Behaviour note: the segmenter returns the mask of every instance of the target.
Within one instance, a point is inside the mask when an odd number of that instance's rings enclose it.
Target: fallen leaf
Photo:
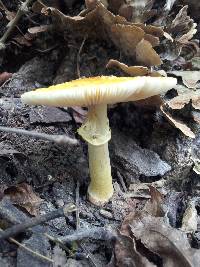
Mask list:
[[[191,91],[191,90],[184,93],[180,94],[177,96],[168,101],[166,101],[166,105],[168,105],[171,109],[178,110],[184,108],[186,104],[189,104],[191,102],[192,107],[198,110],[200,110],[200,90],[195,91]]]
[[[188,204],[183,216],[182,222],[182,226],[181,228],[184,232],[188,233],[192,233],[196,231],[197,231],[197,211],[195,207],[195,202],[194,200],[190,200]]]
[[[140,28],[132,25],[128,25],[116,24],[111,26],[112,37],[111,37],[113,41],[125,54],[134,56],[136,47],[138,44],[143,38],[145,34],[145,32]]]
[[[147,20],[151,18],[157,13],[156,10],[152,10],[154,0],[139,0],[141,1],[135,0],[127,0],[119,7],[118,12],[118,14],[124,16],[128,21],[145,23]]]
[[[5,82],[12,77],[12,73],[4,72],[2,73],[0,73],[0,85],[1,85]]]
[[[200,79],[200,71],[170,71],[167,73],[174,75],[178,77],[181,77],[184,84],[186,86],[193,89],[197,87],[197,83]]]
[[[17,43],[23,46],[31,47],[30,46],[32,45],[30,41],[31,39],[32,38],[28,39],[27,37],[28,35],[25,36],[24,34],[24,36],[20,35],[18,35],[14,37],[11,39],[17,42]]]
[[[51,25],[40,25],[42,26],[38,26],[32,27],[28,29],[28,33],[33,34],[31,35],[35,35],[42,32],[45,32],[52,28]]]
[[[152,45],[147,41],[143,39],[138,44],[136,48],[136,58],[137,62],[139,62],[145,65],[146,66],[155,66],[163,64],[159,56],[152,47]]]
[[[148,212],[148,214],[150,214],[156,217],[160,217],[164,216],[165,213],[163,209],[163,203],[164,203],[163,199],[164,199],[162,194],[154,187],[151,185],[149,185],[150,196],[151,196],[150,200],[146,202],[145,206],[143,210],[144,211]]]
[[[54,17],[55,24],[60,31],[66,31],[68,30],[79,36],[83,36],[87,35],[89,39],[90,38],[100,38],[108,41],[112,41],[123,53],[129,56],[135,57],[136,52],[135,50],[139,42],[146,38],[145,43],[150,54],[146,54],[147,59],[141,56],[137,58],[139,61],[140,57],[143,61],[141,64],[148,65],[150,61],[150,67],[154,64],[159,65],[161,61],[158,55],[155,51],[152,46],[159,45],[159,39],[157,38],[163,36],[163,30],[159,27],[148,25],[147,26],[142,23],[133,23],[129,22],[123,17],[118,15],[116,16],[112,13],[102,4],[99,1],[95,8],[91,10],[89,9],[83,11],[81,17],[80,15],[72,17],[64,14],[56,8],[48,7],[43,4],[40,5],[41,13],[45,15]],[[32,6],[38,11],[38,3]]]
[[[181,121],[177,119],[175,119],[168,113],[164,111],[162,106],[161,105],[161,110],[162,112],[171,124],[174,126],[187,136],[191,138],[195,138],[195,134],[192,131],[186,124]]]
[[[108,9],[110,10],[115,14],[119,14],[119,10],[122,5],[126,3],[125,2],[124,0],[110,0],[108,1],[109,3]]]
[[[187,47],[197,30],[196,28],[197,24],[187,15],[187,12],[188,6],[184,6],[184,7],[180,9],[180,10],[176,16],[171,22],[167,24],[166,28],[166,32],[171,36],[172,40],[168,39],[163,41],[164,51],[162,54],[162,59],[173,60],[175,60],[179,55],[180,57],[181,53],[185,46]]]
[[[135,76],[144,76],[148,75],[149,71],[147,67],[139,66],[127,66],[127,65],[116,60],[111,59],[108,63],[107,62],[106,68],[111,68],[116,67],[121,69],[121,70],[129,75],[134,77]]]
[[[144,39],[149,42],[152,46],[153,47],[158,46],[160,43],[159,38],[150,34],[145,34]]]
[[[30,214],[35,216],[38,215],[38,208],[42,201],[42,199],[35,194],[31,186],[25,183],[21,183],[21,184],[15,186],[11,186],[4,190],[4,195],[8,197],[11,200],[13,204],[17,205],[26,209]]]
[[[185,234],[179,230],[175,229],[171,227],[165,223],[164,218],[155,217],[147,215],[145,216],[139,216],[134,219],[130,224],[131,231],[136,240],[140,240],[143,245],[151,251],[155,253],[161,257],[163,262],[163,267],[175,267],[180,266],[187,267],[198,266],[200,259],[200,251],[196,249],[191,248],[189,243]]]
[[[115,263],[112,265],[115,266],[124,267],[129,266],[148,267],[156,267],[156,265],[155,265],[148,260],[147,258],[137,251],[136,244],[135,240],[126,235],[120,234],[117,241],[115,245]]]

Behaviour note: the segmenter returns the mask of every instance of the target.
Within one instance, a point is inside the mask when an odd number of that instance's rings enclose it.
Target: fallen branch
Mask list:
[[[27,229],[40,224],[43,223],[44,223],[53,219],[66,216],[70,213],[76,210],[75,205],[71,204],[68,204],[63,207],[49,213],[33,218],[28,219],[24,222],[13,226],[0,233],[0,241],[4,239],[11,238],[9,237],[14,236],[20,233],[25,231]]]
[[[88,238],[99,240],[104,240],[106,241],[114,239],[116,237],[114,233],[113,233],[107,229],[103,227],[93,227],[95,228],[85,229],[80,229],[72,234],[67,236],[59,237],[59,240],[62,242],[68,242],[77,241]]]
[[[9,22],[7,26],[7,30],[3,35],[0,40],[0,50],[3,49],[5,49],[5,43],[7,39],[13,30],[14,28],[17,24],[22,15],[28,12],[28,6],[35,0],[26,0],[26,1],[22,3],[17,12],[16,16]]]
[[[29,131],[22,129],[16,128],[12,128],[1,126],[0,127],[0,131],[1,131],[18,134],[20,135],[24,135],[29,136],[33,138],[45,140],[54,142],[60,145],[68,144],[69,145],[78,145],[78,140],[71,138],[65,135],[50,135],[42,133],[34,132],[36,131]]]

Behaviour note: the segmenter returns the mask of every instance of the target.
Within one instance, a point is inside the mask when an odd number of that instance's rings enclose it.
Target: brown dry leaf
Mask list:
[[[87,9],[92,10],[96,7],[99,2],[100,1],[107,9],[108,5],[108,1],[106,0],[85,0],[85,5]]]
[[[147,41],[143,39],[138,44],[136,48],[136,58],[137,62],[139,62],[147,66],[155,66],[163,64],[159,56],[152,47],[152,45]]]
[[[150,195],[151,197],[149,201],[147,201],[143,210],[144,211],[148,212],[147,213],[152,215],[156,217],[160,217],[164,216],[163,205],[164,201],[163,200],[163,196],[156,188],[151,185],[149,185]]]
[[[122,224],[120,231],[118,232],[118,236],[117,240],[115,244],[114,256],[114,261],[115,261],[112,266],[117,266],[124,267],[129,266],[154,267],[156,266],[152,263],[144,256],[139,252],[137,251],[136,244],[135,240],[131,237],[130,225],[134,219],[135,217],[140,216],[140,212],[130,212],[125,218]]]
[[[181,77],[184,84],[185,85],[189,88],[194,88],[192,89],[196,88],[197,84],[197,83],[200,79],[200,71],[170,71],[167,73],[172,74],[178,77]]]
[[[140,22],[144,23],[145,22],[152,17],[157,13],[156,10],[152,10],[154,0],[125,0],[123,4],[118,8],[118,14],[125,17],[128,21],[136,22]]]
[[[38,208],[42,201],[42,199],[35,194],[31,186],[25,183],[21,183],[21,184],[15,186],[11,186],[4,190],[4,195],[8,197],[9,197],[13,204],[17,205],[26,209],[30,214],[35,216],[38,215]]]
[[[4,72],[2,73],[0,73],[0,85],[1,85],[5,82],[12,77],[12,73]]]
[[[17,42],[19,44],[23,46],[31,47],[30,46],[32,45],[30,41],[33,39],[29,38],[31,39],[27,38],[28,36],[28,34],[23,36],[22,35],[18,35],[13,38],[12,39],[12,40]]]
[[[13,20],[16,15],[16,12],[9,11],[3,3],[4,2],[0,1],[0,10],[6,11],[5,12],[7,21],[8,20],[9,21]]]
[[[158,37],[154,36],[150,34],[145,34],[144,39],[149,42],[152,46],[153,47],[158,46],[160,42]]]
[[[173,41],[171,40],[166,40],[163,42],[164,48],[164,53],[162,54],[162,58],[164,59],[171,60],[175,60],[181,53],[185,46],[188,46],[189,43],[192,38],[197,31],[196,27],[197,25],[187,14],[187,12],[188,6],[184,6],[178,13],[173,21],[167,25],[166,30],[167,33],[172,37]]]
[[[150,261],[137,251],[136,244],[135,240],[126,235],[120,234],[117,241],[116,242],[115,247],[115,251],[114,253],[115,257],[115,261],[112,266],[126,267],[129,266],[148,267],[155,267],[157,266],[150,262]]]
[[[134,77],[135,76],[144,76],[149,74],[149,71],[147,67],[139,66],[127,66],[127,65],[116,60],[111,59],[111,61],[110,59],[108,63],[107,62],[106,68],[112,68],[116,67],[120,69],[129,75]]]
[[[163,266],[166,267],[175,267],[179,266],[186,267],[194,267],[199,265],[200,259],[200,251],[196,249],[191,248],[186,235],[182,231],[175,229],[171,227],[165,223],[163,218],[155,217],[143,214],[135,218],[130,224],[131,231],[134,236],[136,240],[140,240],[141,243],[148,249],[162,258]]]
[[[167,104],[170,108],[179,110],[180,109],[184,108],[185,105],[190,103],[190,100],[193,107],[194,108],[198,110],[200,110],[200,90],[196,90],[198,91],[189,91],[185,93],[179,95],[166,102],[166,106]]]
[[[151,72],[147,67],[141,66],[129,66],[116,60],[111,59],[108,63],[107,62],[106,68],[118,68],[122,70],[125,73],[133,77],[138,76],[147,76],[158,77],[167,76],[165,72],[161,70],[161,71],[156,72],[156,71]],[[149,102],[148,99],[147,102]]]
[[[187,136],[191,138],[195,138],[195,134],[192,131],[186,124],[181,121],[177,119],[175,119],[168,113],[164,111],[162,105],[161,108],[160,108],[162,112],[171,124],[174,126]]]
[[[39,33],[48,31],[51,27],[51,25],[40,25],[42,26],[38,26],[32,27],[28,29],[28,33],[33,34],[31,35],[35,35]]]
[[[112,25],[111,28],[112,35],[111,37],[113,41],[126,55],[130,55],[134,56],[136,47],[138,44],[143,38],[145,34],[145,32],[140,28],[132,25],[128,25],[116,24],[114,25]]]
[[[122,5],[125,4],[125,0],[110,0],[108,1],[109,3],[108,9],[110,10],[115,14],[119,14],[119,10]]]
[[[116,16],[112,13],[106,9],[104,5],[98,2],[97,6],[91,10],[88,9],[82,12],[82,16],[75,16],[73,17],[67,16],[55,8],[45,6],[37,2],[32,8],[38,12],[39,6],[41,10],[41,13],[49,16],[53,16],[57,25],[58,29],[62,31],[71,31],[79,36],[85,36],[86,34],[90,38],[99,38],[111,41],[124,53],[129,56],[135,57],[135,49],[139,42],[144,38],[148,39],[150,41],[145,41],[148,51],[152,53],[150,55],[151,59],[148,59],[148,53],[147,56],[147,64],[144,58],[145,57],[141,57],[143,60],[142,64],[147,65],[150,63],[153,64],[159,65],[161,61],[152,46],[158,45],[159,41],[157,37],[163,36],[163,29],[153,26],[147,26],[141,23],[134,24],[127,21],[124,17],[120,16]]]
[[[141,28],[145,31],[146,34],[150,34],[157,37],[161,37],[164,36],[164,32],[162,28],[161,27],[157,27],[152,25],[147,25],[140,23],[134,23],[133,25],[137,26]]]

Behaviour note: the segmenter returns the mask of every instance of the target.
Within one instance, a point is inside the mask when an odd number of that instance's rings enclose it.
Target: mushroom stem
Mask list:
[[[108,143],[107,141],[104,145],[96,146],[89,144],[88,143],[89,163],[90,175],[91,181],[88,189],[88,193],[89,199],[92,203],[97,205],[99,206],[104,204],[109,201],[113,194],[113,189],[111,171],[110,160],[109,156]]]
[[[91,181],[89,186],[88,191],[89,200],[94,204],[99,206],[104,204],[109,201],[113,194],[113,189],[111,171],[110,160],[109,156],[108,143],[111,137],[107,115],[107,104],[102,104],[100,105],[94,105],[89,107],[88,112],[88,118],[85,124],[79,130],[79,132],[82,136],[88,143],[89,165],[90,175]]]

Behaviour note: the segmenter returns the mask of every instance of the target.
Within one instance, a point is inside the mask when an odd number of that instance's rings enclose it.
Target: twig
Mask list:
[[[81,77],[80,70],[80,55],[82,51],[84,45],[87,38],[87,36],[86,34],[82,42],[77,55],[77,75],[79,79]]]
[[[66,246],[65,245],[57,236],[57,238],[50,235],[46,233],[43,234],[48,238],[48,239],[56,244],[58,244],[61,248],[67,252],[68,252],[71,257],[74,256],[70,249]]]
[[[112,232],[108,230],[103,227],[93,227],[95,228],[85,229],[80,229],[74,233],[70,235],[64,236],[59,238],[61,242],[67,242],[78,241],[86,238],[90,238],[98,240],[110,240],[114,238],[115,236]]]
[[[80,211],[79,206],[79,196],[80,184],[78,180],[77,179],[76,194],[76,229],[77,231],[80,227],[80,223],[79,212]]]
[[[127,192],[127,190],[123,177],[120,173],[121,172],[117,171],[117,174],[121,184],[124,191],[125,192]]]
[[[51,220],[57,218],[67,216],[68,213],[75,211],[75,205],[71,204],[69,204],[65,206],[49,213],[33,218],[28,219],[24,222],[13,226],[0,233],[0,241],[9,237],[14,236],[21,232],[23,232],[27,229],[40,224]]]
[[[12,238],[9,238],[9,242],[10,241],[14,243],[20,247],[24,249],[34,255],[44,260],[48,261],[52,263],[54,263],[54,261],[46,256],[43,255],[35,251],[34,251],[31,249],[27,247],[23,244],[20,243],[16,240]],[[1,228],[0,231],[3,231]]]
[[[7,30],[3,35],[0,40],[0,50],[5,48],[5,43],[7,39],[11,33],[14,28],[17,24],[22,15],[28,12],[28,7],[31,3],[31,2],[35,0],[26,0],[26,1],[22,3],[18,10],[16,15],[13,20],[10,21],[7,26]]]
[[[1,131],[18,134],[20,135],[24,135],[29,136],[33,138],[45,140],[51,141],[56,143],[60,145],[68,144],[69,145],[76,145],[78,144],[78,140],[71,138],[65,135],[50,135],[42,133],[40,133],[33,131],[29,131],[22,129],[16,128],[12,128],[1,126],[0,127],[0,131]]]

